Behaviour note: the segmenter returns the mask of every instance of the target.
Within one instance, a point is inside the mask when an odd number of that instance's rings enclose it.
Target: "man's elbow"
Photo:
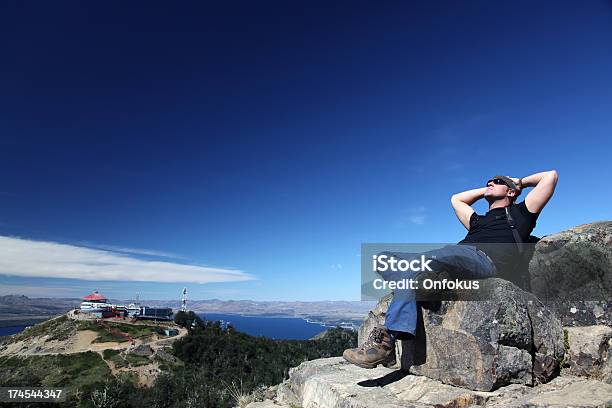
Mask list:
[[[549,178],[550,176],[554,184],[556,184],[558,180],[558,174],[556,170],[553,170],[549,171]]]
[[[462,204],[463,202],[459,196],[459,194],[454,194],[451,196],[450,203],[451,201],[451,206],[456,210],[462,207],[463,206]]]

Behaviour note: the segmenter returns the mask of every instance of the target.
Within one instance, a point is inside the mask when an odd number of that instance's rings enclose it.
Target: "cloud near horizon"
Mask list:
[[[255,280],[254,276],[240,270],[224,268],[206,267],[196,265],[138,259],[133,256],[108,250],[96,249],[53,242],[37,241],[5,236],[0,236],[0,274],[25,277],[63,278],[93,281],[127,281],[211,283],[216,282],[233,282]]]
[[[109,250],[107,251],[129,254],[152,256],[159,257],[179,259],[187,259],[180,255],[168,252],[162,251],[153,250],[137,248],[132,248],[109,245],[98,244],[87,242],[78,242],[76,246],[80,247],[84,247],[94,249]]]

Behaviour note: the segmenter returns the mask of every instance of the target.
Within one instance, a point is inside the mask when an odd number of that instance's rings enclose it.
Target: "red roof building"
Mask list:
[[[101,302],[105,303],[107,302],[107,298],[106,298],[97,292],[99,291],[95,291],[91,294],[89,295],[84,297],[83,300],[84,301],[97,302]]]

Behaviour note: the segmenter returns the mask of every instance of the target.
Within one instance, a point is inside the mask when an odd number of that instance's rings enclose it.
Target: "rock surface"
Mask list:
[[[476,391],[444,384],[436,380],[421,376],[407,375],[398,370],[393,370],[380,366],[372,370],[363,369],[347,363],[340,357],[303,362],[299,367],[290,370],[289,378],[279,386],[276,397],[268,400],[249,404],[248,408],[296,407],[311,408],[360,408],[364,407],[389,408],[395,407],[440,408],[487,407],[491,408],[564,407],[605,407],[612,404],[612,385],[598,381],[575,377],[559,377],[548,383],[535,387],[515,384],[500,388],[492,392]]]
[[[532,293],[554,310],[565,326],[575,325],[580,326],[603,324],[612,325],[612,281],[612,220],[580,225],[559,233],[544,237],[537,244],[529,266]]]
[[[417,357],[410,372],[439,380],[445,383],[482,391],[489,391],[512,383],[530,385],[546,382],[557,375],[564,351],[562,326],[557,318],[535,297],[505,280],[493,278],[481,282],[482,289],[489,293],[489,300],[477,301],[444,301],[434,310],[422,309],[422,323],[418,324],[417,339]],[[374,326],[384,324],[385,314],[391,297],[387,296],[369,313],[359,331],[359,344],[363,343]],[[396,352],[401,362],[401,345]]]
[[[340,357],[310,361],[290,370],[288,379],[277,387],[275,396],[264,401],[250,404],[248,408],[299,407],[309,408],[344,407],[390,407],[441,408],[486,407],[495,408],[612,407],[612,360],[609,356],[612,348],[612,236],[612,222],[607,221],[578,226],[542,239],[536,246],[529,270],[532,291],[536,296],[525,292],[506,281],[491,279],[485,281],[493,295],[490,301],[460,302],[442,302],[436,307],[422,308],[417,336],[425,340],[417,348],[416,364],[411,368],[414,375],[380,366],[371,371],[347,363]],[[383,324],[390,296],[380,301],[369,313],[359,331],[359,344],[363,343],[374,326]],[[568,353],[565,357],[561,321],[566,326],[581,326],[566,328]],[[567,365],[558,377],[560,361],[562,357]]]
[[[147,357],[151,356],[154,352],[150,345],[145,344],[141,344],[127,350],[132,354],[140,356]]]
[[[569,345],[569,367],[566,371],[570,374],[599,379],[612,385],[612,356],[610,356],[612,344],[612,328],[607,326],[599,325],[600,326],[578,327],[570,327],[566,328]]]

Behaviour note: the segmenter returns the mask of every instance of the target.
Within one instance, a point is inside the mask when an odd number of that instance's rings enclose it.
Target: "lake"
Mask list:
[[[329,328],[316,323],[310,323],[303,319],[290,317],[267,317],[245,316],[230,314],[202,313],[198,313],[199,316],[207,320],[222,320],[229,323],[238,331],[254,336],[263,336],[275,339],[287,339],[302,340],[309,339]]]
[[[29,326],[19,325],[21,326],[14,326],[0,327],[0,336],[6,336],[18,333],[24,330],[24,329]]]

